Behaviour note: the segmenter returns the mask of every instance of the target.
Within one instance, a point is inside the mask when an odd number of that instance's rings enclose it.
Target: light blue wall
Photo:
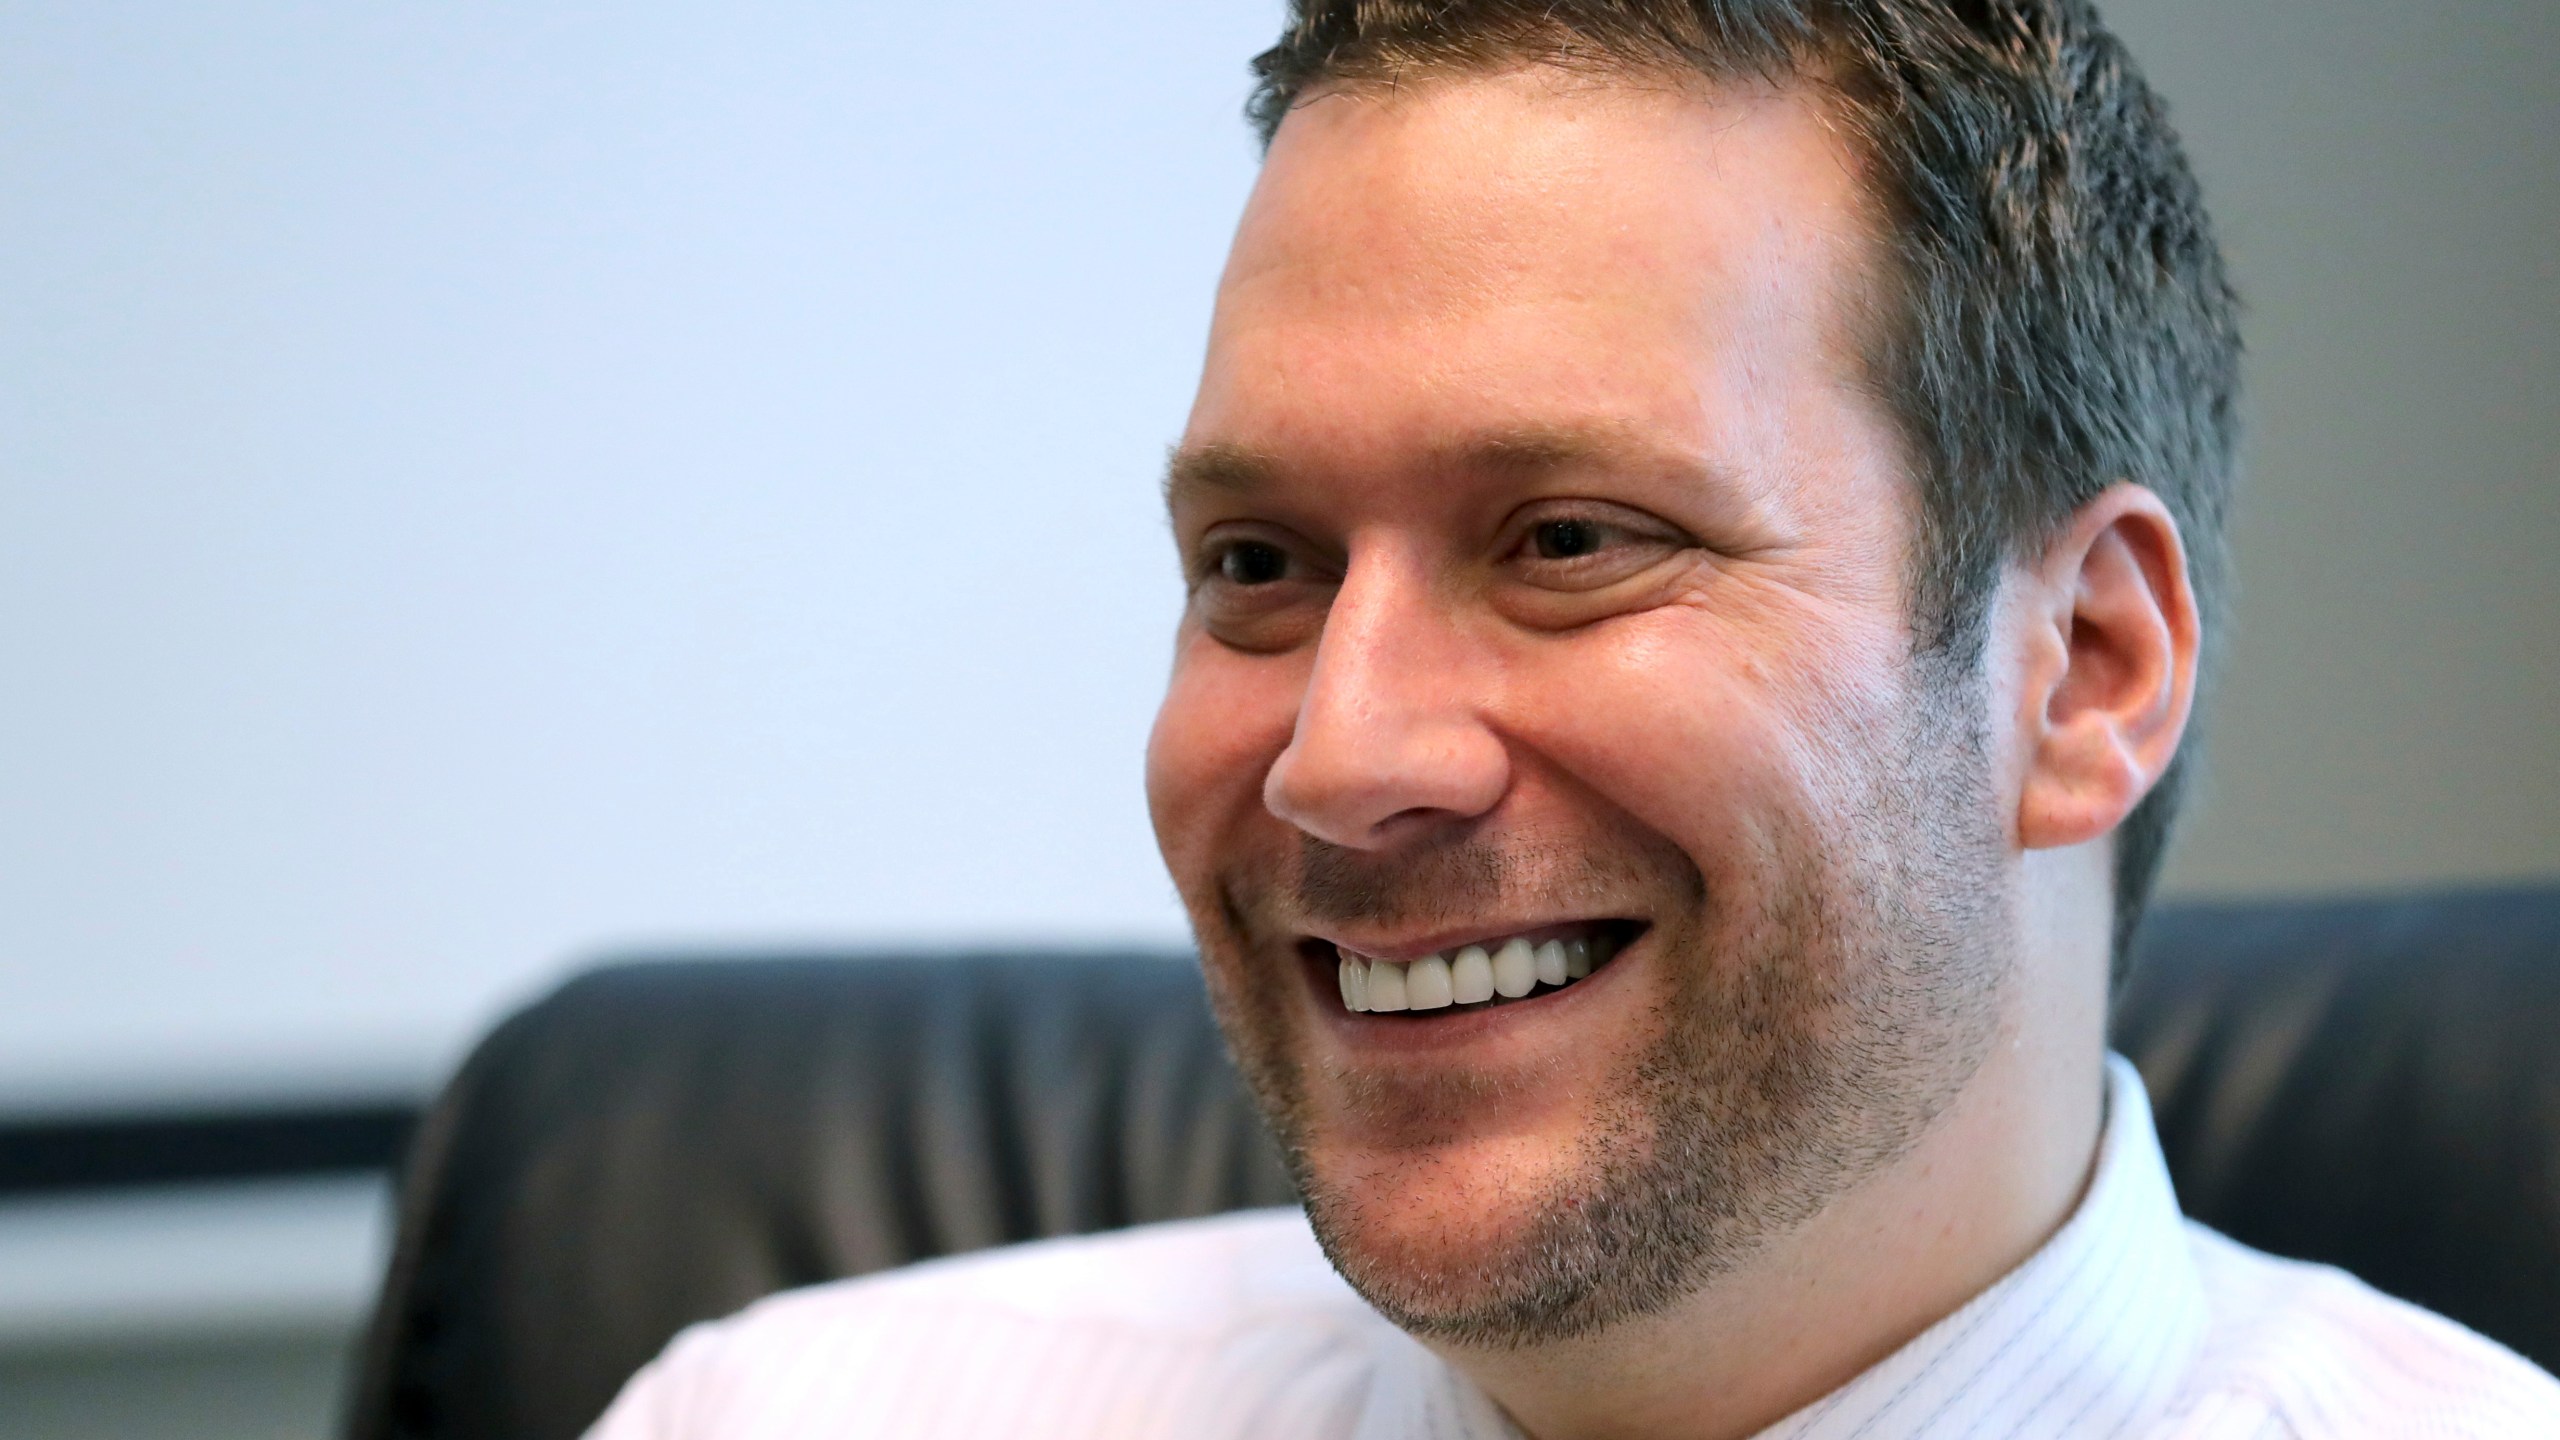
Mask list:
[[[1273,4],[569,6],[20,3],[0,14],[0,950],[0,1108],[112,1088],[253,1087],[383,1071],[423,1075],[504,1004],[595,947],[636,940],[1181,935],[1139,800],[1140,754],[1178,597],[1153,482],[1186,406],[1223,242],[1255,164],[1237,106]]]

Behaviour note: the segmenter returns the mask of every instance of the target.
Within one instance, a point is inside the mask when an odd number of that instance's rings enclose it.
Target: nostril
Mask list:
[[[1389,729],[1372,724],[1355,733],[1312,733],[1303,720],[1299,732],[1266,773],[1262,796],[1268,812],[1310,835],[1345,848],[1369,849],[1392,843],[1416,830],[1479,817],[1496,808],[1509,787],[1511,772],[1507,747],[1489,727],[1473,720]]]

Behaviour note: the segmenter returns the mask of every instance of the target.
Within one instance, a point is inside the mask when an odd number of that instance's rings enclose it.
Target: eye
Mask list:
[[[1658,519],[1615,505],[1578,504],[1568,510],[1553,509],[1527,517],[1511,543],[1512,561],[1522,579],[1574,588],[1608,583],[1694,545],[1687,537]]]
[[[1666,581],[1688,570],[1683,562],[1699,555],[1698,542],[1674,525],[1635,507],[1591,498],[1540,502],[1511,521],[1502,568],[1510,581],[1507,604],[1543,618],[1538,623],[1578,624],[1614,604],[1629,602],[1650,578]]]
[[[1213,527],[1194,552],[1190,609],[1210,635],[1233,648],[1258,653],[1273,653],[1294,648],[1312,638],[1320,628],[1337,575],[1326,565],[1323,554],[1278,527],[1255,523],[1237,523]]]
[[[1286,552],[1274,545],[1262,541],[1246,540],[1231,545],[1218,555],[1216,563],[1220,576],[1230,583],[1243,586],[1260,586],[1272,584],[1288,577],[1289,558]]]
[[[1531,538],[1532,547],[1539,558],[1551,560],[1572,559],[1592,554],[1600,549],[1605,539],[1604,527],[1588,519],[1569,518],[1543,521],[1534,528]]]

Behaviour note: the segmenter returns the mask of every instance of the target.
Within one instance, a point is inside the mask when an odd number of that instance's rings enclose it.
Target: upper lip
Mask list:
[[[1529,920],[1503,927],[1478,924],[1421,935],[1371,938],[1315,933],[1311,938],[1366,958],[1403,963],[1473,944],[1488,947],[1514,937],[1525,937],[1536,943],[1549,938],[1596,930],[1614,918],[1603,916],[1581,916],[1563,919]]]

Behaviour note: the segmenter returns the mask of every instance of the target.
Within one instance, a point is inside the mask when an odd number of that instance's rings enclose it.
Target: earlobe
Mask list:
[[[2196,687],[2200,629],[2184,548],[2174,519],[2156,495],[2143,487],[2120,483],[2091,500],[2051,542],[2035,567],[2026,684],[2019,708],[2029,741],[2018,816],[2020,842],[2028,848],[2055,848],[2100,838],[2125,818],[2166,771],[2184,734]]]

